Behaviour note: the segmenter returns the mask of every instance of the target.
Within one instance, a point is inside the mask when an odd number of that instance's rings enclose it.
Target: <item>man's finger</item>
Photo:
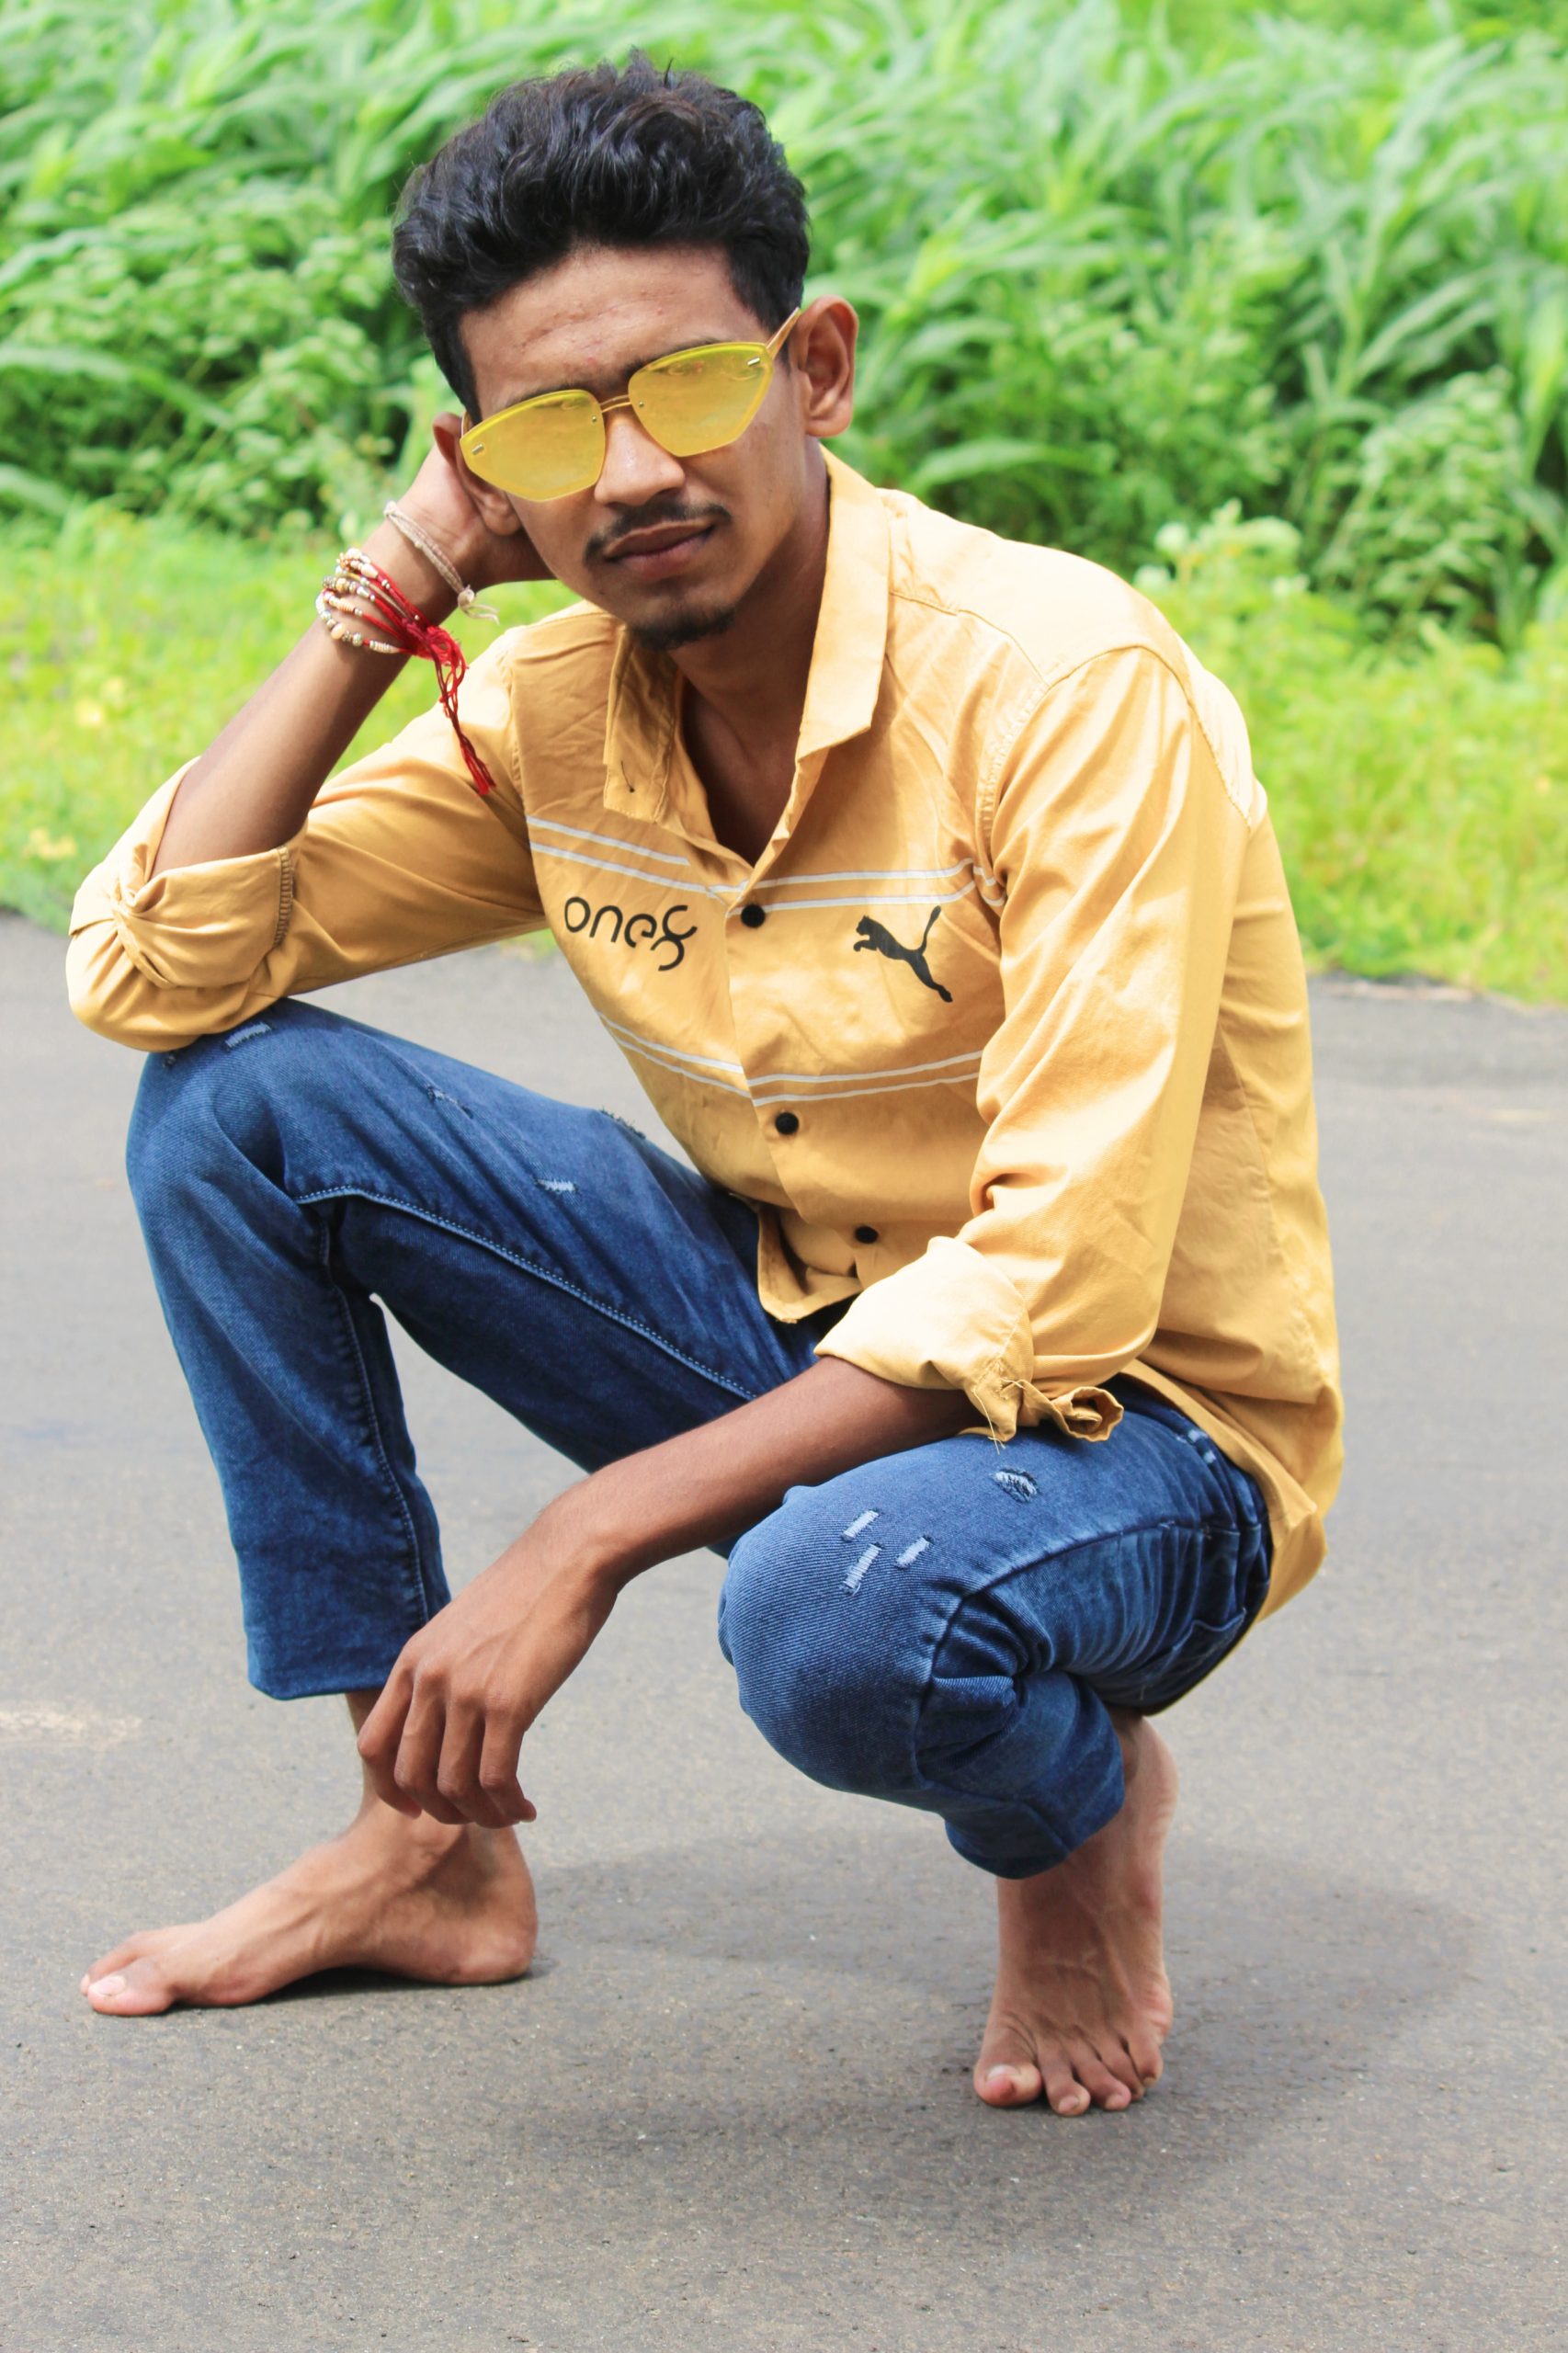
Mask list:
[[[437,1776],[437,1793],[460,1820],[491,1828],[503,1826],[507,1818],[486,1793],[481,1783],[481,1758],[486,1733],[485,1717],[471,1703],[453,1703],[449,1706]]]
[[[483,1741],[476,1769],[482,1791],[496,1811],[497,1820],[513,1825],[536,1820],[537,1810],[522,1790],[517,1773],[523,1729],[515,1719],[494,1711],[485,1719]]]
[[[379,1800],[411,1818],[420,1811],[417,1802],[398,1788],[394,1768],[413,1686],[413,1675],[399,1664],[394,1669],[359,1731],[357,1745]]]
[[[416,1681],[403,1724],[393,1768],[394,1780],[407,1812],[410,1799],[414,1807],[449,1825],[460,1823],[465,1818],[448,1802],[438,1785],[437,1773],[446,1731],[447,1711],[444,1699],[428,1685]]]

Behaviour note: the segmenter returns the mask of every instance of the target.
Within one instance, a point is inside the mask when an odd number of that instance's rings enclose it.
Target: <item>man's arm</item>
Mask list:
[[[1107,1435],[1121,1409],[1102,1383],[1138,1355],[1156,1324],[1212,1050],[1248,816],[1244,778],[1222,774],[1181,681],[1163,658],[1136,648],[1103,655],[1060,691],[1014,762],[996,811],[992,847],[1007,897],[1001,921],[1005,1018],[987,1050],[980,1094],[989,1124],[973,1178],[974,1214],[962,1231],[858,1295],[827,1337],[810,1372],[716,1422],[600,1472],[568,1493],[406,1647],[361,1733],[360,1749],[386,1802],[449,1821],[515,1823],[532,1816],[515,1771],[522,1734],[600,1631],[622,1583],[654,1561],[756,1524],[793,1483],[812,1482],[984,1420],[1000,1436],[1048,1418],[1078,1441]]]
[[[376,654],[339,641],[315,624],[186,774],[178,787],[150,873],[281,847],[299,832],[325,779],[404,665],[401,658]],[[435,444],[401,504],[446,552],[465,585],[482,586],[544,575],[526,534],[502,539],[485,526],[463,486],[454,437],[460,421],[445,415],[437,420]],[[456,600],[434,565],[388,521],[383,521],[366,541],[365,551],[430,620],[445,621]]]
[[[1001,765],[985,838],[1002,897],[998,918],[1003,1017],[984,1048],[975,1101],[985,1125],[971,1180],[971,1217],[953,1233],[857,1294],[820,1348],[891,1381],[962,1387],[994,1437],[1049,1422],[1077,1440],[1107,1437],[1122,1411],[1106,1384],[1141,1356],[1159,1324],[1209,1086],[1248,841],[1264,811],[1239,714],[1230,701],[1227,736],[1216,686],[1208,720],[1197,709],[1180,644],[1159,645],[1129,642],[1092,656],[1042,694]],[[1226,1176],[1243,1220],[1258,1214],[1258,1142],[1238,1090],[1226,1157],[1208,1160],[1197,1192],[1227,1224]],[[1279,1247],[1269,1228],[1252,1224],[1260,1249]]]
[[[899,1387],[847,1364],[824,1359],[779,1388],[704,1426],[603,1469],[570,1489],[404,1647],[358,1744],[381,1798],[403,1813],[497,1826],[535,1817],[517,1779],[520,1743],[530,1724],[585,1655],[625,1585],[653,1564],[744,1530],[777,1507],[790,1485],[819,1483],[869,1461],[953,1434],[973,1420],[974,1409],[961,1392]]]
[[[477,796],[448,715],[437,701],[397,734],[330,779],[326,773],[401,666],[395,659],[335,642],[313,621],[292,654],[201,758],[176,770],[79,887],[73,913],[66,976],[73,1010],[89,1029],[140,1051],[169,1051],[261,1015],[279,998],[534,928],[543,918],[518,795],[517,726],[508,632],[473,663],[460,694],[463,726],[498,782],[495,793]],[[537,574],[540,564],[525,534],[494,534],[481,524],[449,441],[459,420],[447,416],[403,505],[476,586]],[[414,600],[434,615],[449,609],[449,590],[390,524],[371,537],[369,548]]]

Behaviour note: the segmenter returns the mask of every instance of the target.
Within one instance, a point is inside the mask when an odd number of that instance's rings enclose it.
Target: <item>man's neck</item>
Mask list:
[[[828,536],[828,492],[825,464],[813,446],[811,485],[796,525],[752,588],[727,631],[676,650],[672,658],[688,684],[684,730],[687,750],[709,795],[716,836],[755,858],[788,800],[825,574]]]

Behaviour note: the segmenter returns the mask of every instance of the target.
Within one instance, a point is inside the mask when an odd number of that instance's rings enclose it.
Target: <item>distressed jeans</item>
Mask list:
[[[148,1060],[130,1134],[128,1165],[161,1300],[221,1481],[242,1582],[251,1680],[278,1698],[380,1686],[407,1639],[448,1599],[436,1518],[416,1468],[384,1321],[388,1311],[423,1349],[586,1470],[719,1416],[807,1369],[833,1312],[791,1326],[765,1313],[755,1287],[756,1214],[609,1115],[571,1108],[306,1004],[287,1001],[237,1029]],[[1059,1862],[1119,1811],[1124,1788],[1110,1709],[1156,1710],[1186,1692],[1238,1641],[1267,1593],[1270,1540],[1260,1492],[1188,1419],[1131,1381],[1118,1382],[1126,1418],[1101,1444],[1033,1429],[999,1447],[983,1436],[950,1437],[799,1488],[730,1548],[719,1633],[746,1713],[780,1754],[821,1782],[937,1813],[959,1853],[999,1876],[1023,1877]]]

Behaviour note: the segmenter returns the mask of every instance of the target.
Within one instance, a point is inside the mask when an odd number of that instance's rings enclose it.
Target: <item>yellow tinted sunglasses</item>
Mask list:
[[[607,454],[606,415],[614,410],[630,407],[653,440],[673,456],[687,457],[729,446],[751,424],[769,387],[777,356],[801,314],[797,308],[766,344],[751,342],[715,343],[669,353],[641,367],[629,378],[626,393],[602,402],[586,390],[566,389],[543,393],[512,405],[462,432],[459,446],[472,473],[497,487],[530,501],[550,501],[589,488],[597,481]]]

